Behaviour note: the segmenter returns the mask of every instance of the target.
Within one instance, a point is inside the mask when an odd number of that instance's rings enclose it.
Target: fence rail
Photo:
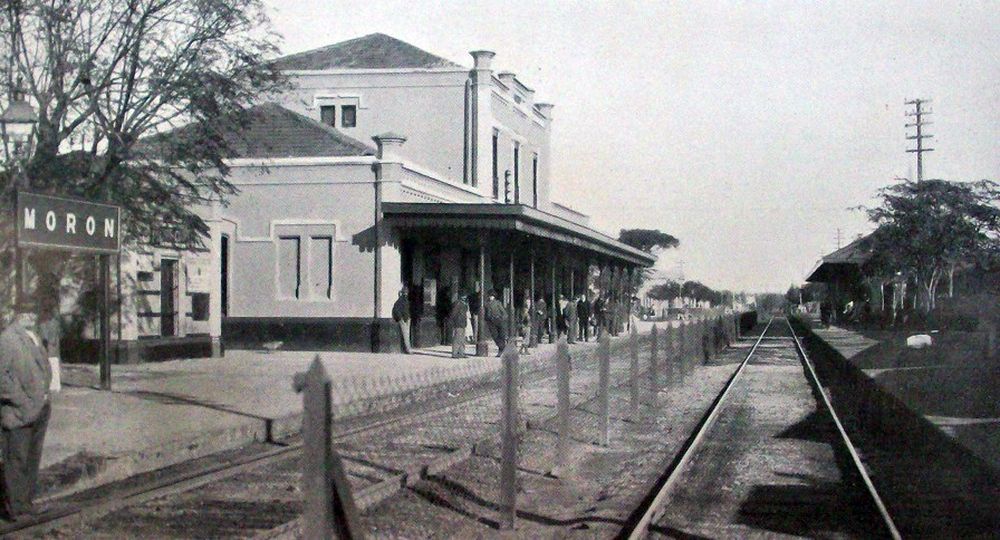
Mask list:
[[[479,442],[496,441],[500,451],[500,478],[497,486],[502,528],[515,527],[519,444],[528,423],[554,421],[558,437],[549,472],[558,478],[565,471],[567,449],[574,430],[571,419],[572,407],[594,400],[598,417],[598,444],[610,447],[610,388],[626,386],[631,417],[636,419],[643,397],[641,380],[648,380],[653,397],[677,377],[689,378],[697,362],[704,362],[735,339],[744,324],[744,318],[726,315],[654,327],[641,335],[633,325],[630,334],[613,339],[603,332],[596,346],[571,352],[564,337],[551,354],[520,355],[512,340],[499,359],[481,358],[467,360],[455,366],[373,379],[356,378],[330,382],[318,356],[307,373],[295,376],[295,388],[303,392],[304,420],[303,488],[306,500],[301,529],[307,538],[364,538],[357,516],[358,509],[383,499],[400,486],[400,481],[391,479],[368,485],[345,474],[343,459],[375,463],[388,448],[407,443],[428,450],[427,459],[435,465],[423,467],[417,476],[448,466],[472,454]],[[405,414],[419,414],[421,420],[400,433],[387,429],[373,429],[355,438],[345,447],[334,443],[337,435]],[[525,418],[523,400],[530,391],[533,401],[551,399],[555,415],[544,418]],[[472,421],[492,415],[498,420],[491,424]]]

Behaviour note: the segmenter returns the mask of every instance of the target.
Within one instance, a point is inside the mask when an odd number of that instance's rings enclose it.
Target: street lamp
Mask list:
[[[11,98],[7,108],[0,115],[0,137],[3,143],[4,151],[4,162],[14,166],[12,182],[14,191],[26,187],[27,180],[23,165],[24,161],[30,156],[30,146],[33,140],[32,135],[38,120],[35,110],[25,99],[19,89],[13,88],[11,94]],[[24,297],[26,281],[22,255],[16,243],[14,247],[15,257],[15,273],[13,298],[16,302]]]
[[[0,136],[3,140],[5,161],[18,160],[27,156],[30,150],[27,146],[31,143],[33,132],[38,120],[35,110],[24,98],[22,93],[18,90],[13,90],[9,106],[0,115]]]

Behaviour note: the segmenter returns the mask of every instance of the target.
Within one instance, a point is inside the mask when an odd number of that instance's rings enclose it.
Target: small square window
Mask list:
[[[356,106],[352,105],[345,105],[341,107],[342,115],[342,119],[341,126],[346,128],[349,127],[356,127]]]
[[[322,123],[330,126],[335,127],[336,110],[335,106],[329,105],[331,106],[321,106],[320,109],[321,115],[321,119]]]
[[[191,310],[192,314],[191,317],[193,321],[209,321],[209,305],[210,297],[209,293],[193,293],[191,296]]]

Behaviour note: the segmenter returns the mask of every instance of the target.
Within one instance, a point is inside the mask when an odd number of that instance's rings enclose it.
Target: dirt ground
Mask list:
[[[618,533],[625,520],[647,493],[653,481],[661,473],[748,350],[749,344],[742,344],[718,355],[709,365],[696,365],[686,374],[677,369],[660,391],[654,392],[648,381],[643,385],[638,415],[632,418],[627,387],[617,388],[611,396],[610,446],[599,446],[596,402],[590,401],[575,409],[572,419],[574,436],[560,478],[549,474],[555,462],[556,434],[551,424],[527,430],[521,443],[517,523],[514,530],[501,530],[499,508],[499,450],[495,444],[479,451],[472,459],[403,491],[364,514],[363,522],[373,536],[381,538],[559,538],[573,536],[608,538]]]

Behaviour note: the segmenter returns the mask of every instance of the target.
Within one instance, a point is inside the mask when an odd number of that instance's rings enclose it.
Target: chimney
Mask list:
[[[470,54],[474,60],[474,70],[481,71],[490,70],[492,60],[495,55],[494,51],[482,50],[478,50],[476,51],[471,51]]]
[[[514,91],[515,81],[516,77],[514,73],[507,71],[503,71],[498,74],[498,77],[503,84],[509,88],[512,92]]]
[[[491,63],[496,53],[486,50],[478,50],[469,52],[474,60],[474,68],[470,73],[468,85],[469,97],[469,107],[466,125],[469,135],[469,149],[468,162],[469,178],[473,185],[477,186],[482,194],[487,194],[491,186],[491,156],[488,145],[492,135],[492,120],[491,97],[493,86]]]
[[[389,132],[371,137],[377,146],[377,151],[376,156],[379,161],[402,161],[402,157],[400,153],[401,147],[407,141],[406,137],[392,132]]]
[[[547,119],[552,120],[552,110],[554,107],[554,105],[550,103],[538,103],[534,105],[542,115]]]

